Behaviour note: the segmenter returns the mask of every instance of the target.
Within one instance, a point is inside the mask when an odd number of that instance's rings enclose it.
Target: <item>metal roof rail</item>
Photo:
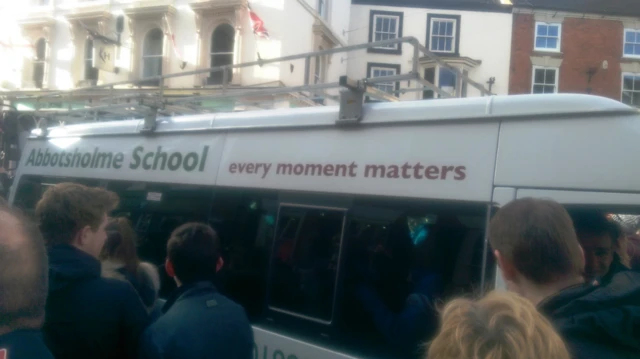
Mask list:
[[[92,117],[94,121],[107,118],[144,118],[144,124],[141,128],[141,132],[153,132],[156,127],[155,123],[157,115],[175,115],[214,112],[211,108],[203,107],[201,101],[226,99],[253,100],[248,102],[254,104],[257,98],[273,98],[278,95],[288,95],[295,101],[307,106],[319,106],[327,97],[337,101],[341,107],[339,123],[357,123],[362,117],[362,106],[365,96],[384,101],[399,101],[399,94],[428,90],[438,94],[441,99],[461,95],[458,87],[455,94],[450,94],[424,79],[420,74],[420,57],[424,56],[456,74],[458,78],[475,88],[484,96],[493,94],[482,85],[470,79],[466,74],[451,66],[431,52],[414,37],[400,38],[290,55],[277,58],[206,68],[183,72],[104,84],[29,96],[12,92],[0,93],[0,97],[12,102],[30,100],[35,100],[36,104],[35,116],[47,118],[41,123],[46,126],[55,118],[61,118],[70,123],[87,122],[87,117]],[[357,81],[342,76],[338,82],[331,82],[310,84],[311,60],[315,57],[385,46],[394,45],[402,46],[406,44],[413,47],[412,67],[408,73],[389,76],[362,79]],[[258,87],[238,89],[228,85],[228,74],[231,70],[284,62],[282,61],[305,60],[304,84],[297,86],[269,88]],[[185,96],[175,94],[176,90],[167,87],[164,80],[168,79],[210,73],[221,71],[223,75],[223,84],[218,93],[197,93],[210,90],[205,88],[185,89]],[[43,110],[41,104],[46,101],[58,104],[75,95],[91,96],[92,91],[108,89],[108,96],[101,92],[93,92],[102,96],[84,108],[71,108],[57,111]],[[405,88],[387,93],[376,88],[375,84],[408,81],[415,83],[415,88]],[[139,86],[155,81],[159,86],[148,89]],[[338,96],[330,95],[326,90],[339,89]],[[167,90],[172,90],[173,95],[166,95]],[[115,93],[130,91],[131,93]]]

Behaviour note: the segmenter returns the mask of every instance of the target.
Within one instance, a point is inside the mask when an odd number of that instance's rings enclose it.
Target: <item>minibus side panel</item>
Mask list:
[[[594,117],[585,112],[585,117],[548,120],[544,118],[534,118],[530,120],[503,121],[500,130],[500,140],[496,166],[495,185],[523,188],[582,190],[621,192],[640,192],[640,166],[637,166],[637,155],[640,151],[640,142],[638,138],[640,131],[640,115],[616,115]]]
[[[216,184],[221,186],[280,189],[332,193],[383,195],[406,197],[461,200],[488,202],[491,198],[493,175],[499,123],[433,124],[426,126],[363,127],[355,129],[325,129],[309,131],[281,131],[272,135],[261,132],[237,132],[228,134],[220,170]]]

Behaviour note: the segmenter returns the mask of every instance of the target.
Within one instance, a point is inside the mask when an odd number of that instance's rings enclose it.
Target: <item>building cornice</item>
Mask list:
[[[234,9],[247,7],[247,0],[204,0],[190,3],[189,5],[193,11],[200,14],[205,15],[211,14],[216,12],[222,10]]]
[[[450,0],[367,0],[351,0],[351,5],[389,6],[388,7],[423,8],[426,9],[441,9],[467,11],[485,12],[508,13],[512,13],[512,5],[508,5],[490,2],[481,2],[483,1],[458,3]]]
[[[130,18],[135,19],[139,19],[159,17],[166,15],[173,16],[176,12],[176,8],[171,5],[141,5],[145,3],[143,3],[136,6],[124,9],[124,13]]]
[[[604,20],[617,21],[625,23],[625,27],[628,25],[636,24],[636,26],[640,27],[640,20],[638,17],[630,16],[582,13],[566,11],[561,11],[550,9],[546,9],[523,7],[513,7],[513,14],[530,14],[535,16],[537,21],[544,21],[544,19],[556,19],[558,22],[565,18],[576,18],[592,20]]]

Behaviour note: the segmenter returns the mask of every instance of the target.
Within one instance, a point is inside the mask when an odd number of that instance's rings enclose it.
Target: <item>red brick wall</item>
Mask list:
[[[622,56],[623,24],[619,21],[585,19],[566,17],[562,23],[561,42],[561,54],[556,56],[560,56],[563,60],[560,69],[559,92],[587,93],[587,88],[591,87],[593,94],[620,100],[621,92],[621,75],[620,62]],[[530,56],[534,54],[533,48],[535,23],[533,15],[523,14],[514,14],[510,82],[510,94],[531,93],[532,67]],[[588,82],[587,70],[592,67],[598,69],[597,73],[593,76],[590,86]],[[604,60],[608,60],[608,70],[602,70],[602,64]],[[535,52],[536,56],[548,55],[554,57],[554,54]]]
[[[523,14],[514,14],[513,23],[510,72],[509,89],[509,94],[522,94],[531,93],[532,67],[530,56],[532,55],[534,46],[534,33],[535,23],[533,15]]]

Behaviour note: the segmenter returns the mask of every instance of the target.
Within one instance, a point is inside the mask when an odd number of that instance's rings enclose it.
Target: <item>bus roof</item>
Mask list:
[[[607,98],[578,94],[549,94],[547,95],[522,95],[445,99],[434,101],[418,101],[373,103],[365,105],[361,125],[365,125],[443,121],[485,121],[536,117],[541,118],[557,118],[574,115],[591,115],[621,113],[633,113],[639,110]],[[318,107],[210,114],[158,118],[158,126],[154,132],[208,131],[225,130],[296,128],[336,126],[339,110],[338,106]],[[123,121],[97,122],[51,127],[46,137],[135,134],[139,133],[143,120],[127,120]],[[38,136],[41,132],[37,128],[31,135]]]
[[[52,128],[47,137],[32,138],[25,146],[16,177],[31,175],[109,180],[266,189],[289,191],[422,198],[490,202],[496,187],[627,193],[640,193],[640,167],[633,165],[640,150],[640,116],[637,110],[612,100],[595,96],[563,94],[559,95],[532,95],[368,104],[364,108],[361,122],[353,126],[341,127],[336,125],[340,110],[334,107],[291,109],[167,118],[159,119],[156,134],[139,133],[144,120],[94,123]]]

